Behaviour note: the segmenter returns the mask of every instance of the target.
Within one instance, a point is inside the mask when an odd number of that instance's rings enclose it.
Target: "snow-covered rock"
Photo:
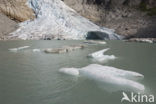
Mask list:
[[[27,39],[48,39],[46,38],[55,39],[88,39],[92,38],[101,39],[120,39],[120,37],[116,34],[115,34],[113,30],[102,27],[100,27],[91,22],[87,19],[81,16],[72,9],[66,5],[60,0],[28,0],[28,3],[29,7],[33,9],[35,13],[36,17],[37,18],[31,21],[26,21],[20,24],[20,25],[19,29],[12,33],[10,34],[14,37],[15,37],[26,40]]]

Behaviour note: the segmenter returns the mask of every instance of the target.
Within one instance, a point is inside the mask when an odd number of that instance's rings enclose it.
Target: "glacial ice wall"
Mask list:
[[[14,32],[10,34],[14,37],[15,37],[26,40],[29,39],[74,39],[78,40],[83,39],[89,39],[90,37],[94,39],[94,38],[101,39],[120,39],[120,37],[116,34],[113,31],[113,30],[98,26],[93,23],[87,19],[81,16],[72,9],[65,4],[60,0],[28,0],[27,5],[28,3],[29,7],[33,9],[35,13],[37,19],[26,21],[20,24],[20,27]]]

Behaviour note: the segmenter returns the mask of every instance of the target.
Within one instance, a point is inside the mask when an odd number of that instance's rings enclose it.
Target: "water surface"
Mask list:
[[[151,94],[156,94],[156,48],[156,44],[140,43],[131,43],[120,41],[107,41],[107,45],[88,45],[85,49],[63,54],[47,54],[43,52],[34,52],[31,50],[37,48],[41,49],[48,48],[55,48],[60,47],[63,45],[67,45],[80,44],[84,41],[58,41],[1,41],[0,44],[0,104],[120,104],[122,96],[122,91],[114,92],[109,92],[98,87],[96,83],[93,81],[81,78],[72,77],[67,75],[62,74],[58,72],[59,69],[65,67],[76,67],[80,68],[88,65],[94,63],[86,57],[90,53],[106,48],[111,48],[106,54],[110,55],[114,55],[119,58],[102,64],[104,65],[111,66],[122,69],[134,71],[138,72],[144,75],[146,77],[140,83],[144,84],[146,89],[146,93]],[[11,52],[7,50],[11,48],[19,47],[21,46],[30,46],[30,48],[16,52]],[[124,104],[128,104],[125,101]]]

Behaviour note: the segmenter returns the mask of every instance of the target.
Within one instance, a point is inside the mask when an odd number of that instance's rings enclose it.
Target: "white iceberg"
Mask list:
[[[115,91],[123,91],[121,90],[128,91],[132,91],[141,92],[145,90],[145,89],[144,85],[136,81],[136,80],[145,78],[144,77],[142,74],[136,72],[128,71],[112,67],[108,66],[104,66],[96,64],[91,64],[91,65],[81,68],[75,69],[77,68],[63,68],[59,70],[62,73],[69,74],[67,75],[79,76],[90,79],[90,80],[94,80],[99,86],[108,91],[114,92]]]
[[[41,50],[39,49],[34,49],[31,51],[36,52],[41,52]]]
[[[69,75],[75,76],[79,76],[79,70],[76,68],[63,68],[59,70],[59,72]]]
[[[89,38],[98,39],[120,39],[121,37],[116,34],[113,30],[106,28],[98,26],[87,19],[81,16],[74,10],[69,7],[63,2],[60,0],[28,0],[28,3],[29,7],[33,9],[35,13],[37,19],[26,21],[20,24],[20,27],[15,32],[11,33],[11,36],[26,40],[27,39],[49,39],[47,38],[54,39],[79,39],[77,40],[84,39],[91,39]]]
[[[114,60],[117,58],[113,55],[105,55],[104,53],[110,49],[108,48],[106,49],[104,49],[93,53],[88,55],[89,58],[92,58],[93,61],[100,62],[101,63],[106,62],[110,60]]]
[[[9,49],[9,51],[16,52],[20,50],[21,50],[31,47],[29,46],[21,46],[23,47],[13,48]]]
[[[122,77],[127,79],[136,80],[142,79],[145,77],[141,74],[136,72],[123,70],[124,69],[119,69],[114,67],[108,66],[104,66],[97,64],[92,64],[90,65],[89,65],[83,68],[81,68],[80,73],[82,71],[84,73],[88,73],[88,72],[96,74],[96,73],[100,75],[101,73],[101,77],[103,75],[109,75],[117,77]]]

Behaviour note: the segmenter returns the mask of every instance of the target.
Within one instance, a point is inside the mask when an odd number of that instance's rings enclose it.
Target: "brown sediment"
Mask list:
[[[74,51],[78,49],[82,49],[86,46],[82,45],[72,45],[70,46],[65,46],[61,48],[49,48],[44,50],[45,53],[57,54],[66,53]]]

